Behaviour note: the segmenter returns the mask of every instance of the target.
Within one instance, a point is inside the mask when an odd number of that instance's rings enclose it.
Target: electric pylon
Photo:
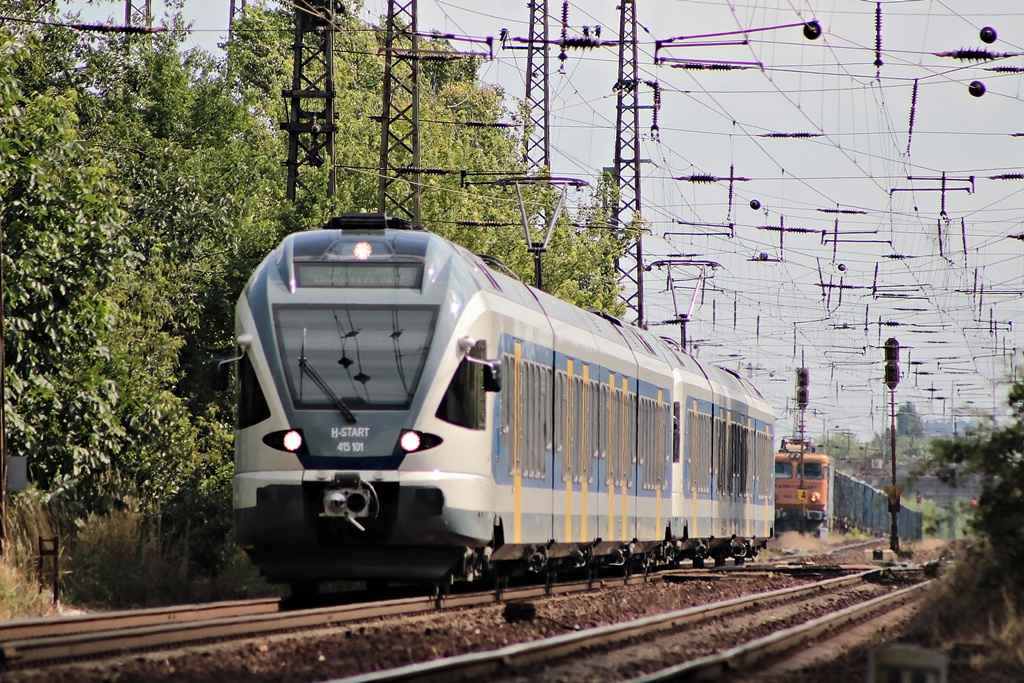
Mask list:
[[[614,163],[618,194],[612,215],[612,223],[618,227],[639,228],[641,216],[641,181],[640,162],[638,50],[635,9],[635,0],[621,0],[618,57],[618,79],[615,86],[617,94],[616,135]],[[642,328],[646,325],[644,318],[642,233],[638,230],[627,248],[627,255],[616,263],[619,272],[620,296],[629,310],[634,313],[637,326]],[[628,257],[631,251],[636,258]]]
[[[125,7],[125,25],[133,27],[151,27],[152,20],[151,5],[151,0],[126,0]]]
[[[228,44],[231,44],[233,36],[233,27],[236,20],[241,19],[244,13],[246,5],[246,0],[231,0],[230,5],[230,12],[228,32]]]
[[[549,116],[549,54],[548,31],[548,0],[531,0],[529,4],[530,14],[530,23],[527,62],[525,106],[527,117],[524,144],[524,158],[528,174],[534,175],[542,169],[550,169]]]
[[[295,29],[293,47],[293,75],[291,89],[281,91],[287,102],[288,121],[281,126],[289,135],[287,195],[289,200],[295,200],[298,188],[309,189],[301,179],[299,169],[303,166],[318,168],[325,163],[329,164],[327,197],[333,197],[336,190],[335,143],[336,132],[335,109],[335,86],[333,70],[333,58],[335,18],[343,10],[338,0],[293,0],[295,11]]]
[[[385,40],[385,63],[379,179],[378,211],[410,220],[415,225],[421,225],[421,170],[419,124],[419,40],[417,29],[416,0],[389,0]]]

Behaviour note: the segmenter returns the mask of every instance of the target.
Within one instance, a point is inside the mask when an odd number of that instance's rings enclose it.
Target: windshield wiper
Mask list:
[[[298,360],[301,373],[305,373],[318,387],[349,423],[355,423],[357,420],[356,416],[334,392],[331,388],[313,367],[308,362],[303,353]]]

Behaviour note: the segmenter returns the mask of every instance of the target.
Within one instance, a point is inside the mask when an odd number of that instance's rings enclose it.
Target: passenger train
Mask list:
[[[482,258],[432,233],[382,214],[346,214],[330,220],[323,229],[291,234],[255,269],[239,300],[235,319],[239,358],[214,361],[221,384],[231,359],[239,363],[234,502],[235,537],[271,582],[290,583],[294,592],[313,592],[322,581],[343,580],[440,582],[528,572],[547,573],[617,567],[624,571],[644,570],[656,564],[743,562],[764,547],[775,525],[772,451],[774,420],[772,408],[749,382],[730,370],[702,365],[668,341],[602,313],[582,310],[489,267]]]

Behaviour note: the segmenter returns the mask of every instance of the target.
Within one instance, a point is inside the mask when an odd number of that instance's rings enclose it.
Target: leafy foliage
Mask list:
[[[1024,383],[1017,382],[1009,389],[1008,404],[1011,410],[1011,419],[1004,424],[997,424],[994,420],[968,431],[966,435],[948,440],[937,440],[932,443],[932,467],[942,480],[955,485],[958,479],[966,475],[978,475],[983,483],[972,523],[973,530],[980,536],[986,579],[997,583],[1003,581],[1018,588],[1024,587]]]
[[[898,408],[896,416],[896,432],[897,436],[910,436],[917,437],[924,434],[924,427],[923,422],[913,403],[908,402],[903,404]]]
[[[161,35],[94,35],[57,27],[18,23],[0,30],[0,181],[8,442],[11,453],[29,455],[31,477],[45,496],[90,526],[116,510],[109,523],[129,535],[140,529],[158,530],[159,543],[184,551],[182,557],[146,547],[147,556],[175,557],[174,572],[215,575],[237,558],[231,540],[232,425],[235,411],[229,396],[214,395],[207,386],[206,361],[233,349],[234,305],[255,265],[289,232],[320,226],[331,214],[376,208],[383,62],[379,49],[383,35],[348,12],[339,16],[335,61],[338,122],[338,192],[331,201],[316,191],[326,182],[327,168],[301,170],[309,191],[293,203],[284,199],[286,136],[278,127],[286,117],[279,89],[291,81],[292,9],[251,1],[235,30],[229,58],[179,48],[188,31],[179,14],[164,21],[171,29]],[[505,92],[477,81],[478,59],[429,61],[421,76],[422,164],[455,172],[424,177],[423,224],[476,252],[492,254],[529,282],[534,277],[514,190],[487,182],[503,175],[524,175],[520,136],[513,129],[489,125],[509,118]],[[573,194],[543,259],[546,289],[579,305],[617,312],[615,261],[625,245],[625,236],[606,228],[609,187],[600,185],[592,194]],[[538,240],[558,200],[557,189],[523,185],[524,204]],[[53,18],[57,2],[0,2],[4,13],[28,19]],[[431,39],[433,50],[451,50],[443,39]],[[461,183],[463,169],[484,182]],[[141,547],[121,540],[127,558]]]

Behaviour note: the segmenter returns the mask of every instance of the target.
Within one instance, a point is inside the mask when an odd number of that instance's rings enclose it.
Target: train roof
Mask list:
[[[286,237],[268,260],[279,269],[284,282],[294,282],[296,262],[364,259],[371,260],[426,260],[431,253],[445,260],[444,252],[449,251],[456,266],[468,272],[478,288],[544,312],[549,317],[590,332],[596,337],[614,344],[628,347],[638,358],[647,357],[696,374],[702,374],[731,394],[755,397],[764,402],[764,398],[753,384],[728,368],[704,366],[669,340],[624,322],[605,312],[583,309],[521,281],[492,259],[479,256],[437,234],[421,229],[405,220],[381,214],[344,214],[328,221],[322,229],[294,233]],[[365,242],[370,248],[367,256],[353,255],[353,245]]]

